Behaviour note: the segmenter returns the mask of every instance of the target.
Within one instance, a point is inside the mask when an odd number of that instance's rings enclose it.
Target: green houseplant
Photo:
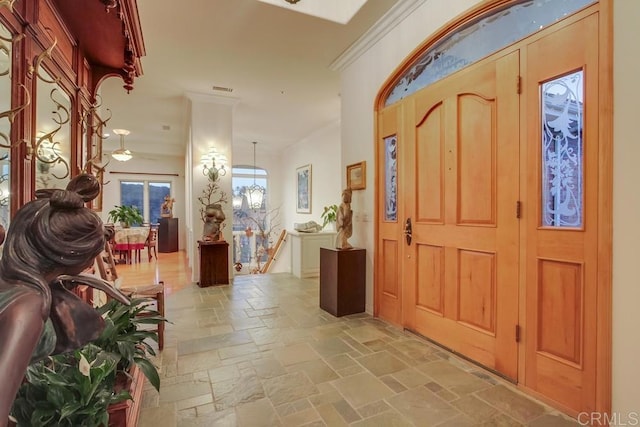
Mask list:
[[[325,228],[328,224],[333,223],[335,223],[337,219],[337,213],[338,207],[336,204],[332,204],[334,205],[325,206],[322,215],[321,213],[321,217],[323,220],[323,228]]]
[[[142,224],[144,220],[141,213],[136,206],[131,206],[123,205],[121,206],[117,206],[108,213],[108,221],[113,222],[117,222],[121,223],[123,227],[129,227],[134,224]]]
[[[114,415],[113,409],[132,399],[133,387],[142,387],[142,382],[132,385],[133,369],[139,369],[159,391],[160,379],[157,370],[150,359],[156,353],[147,341],[157,341],[157,332],[142,330],[143,325],[155,324],[166,320],[155,311],[149,309],[150,299],[133,299],[128,307],[113,299],[97,309],[105,320],[105,328],[98,339],[74,352],[55,355],[28,367],[25,381],[21,386],[13,405],[12,414],[19,426],[92,426],[123,425],[121,413]]]

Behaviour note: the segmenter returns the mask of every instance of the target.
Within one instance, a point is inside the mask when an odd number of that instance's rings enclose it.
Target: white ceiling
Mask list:
[[[297,12],[294,8],[308,2],[322,2],[326,0],[300,0],[299,4],[284,8],[253,0],[137,0],[147,55],[142,58],[143,75],[135,80],[133,92],[126,94],[119,78],[109,78],[100,86],[104,107],[112,110],[112,117],[108,124],[109,129],[124,128],[131,131],[124,144],[133,152],[180,155],[184,154],[185,93],[197,93],[236,98],[238,102],[233,121],[234,148],[243,147],[256,139],[265,150],[279,150],[297,142],[317,130],[340,118],[339,73],[330,69],[330,64],[362,35],[399,0],[368,0],[346,25]],[[112,136],[105,141],[104,150],[108,151],[117,147],[118,139]],[[214,91],[212,86],[233,88],[233,93]]]

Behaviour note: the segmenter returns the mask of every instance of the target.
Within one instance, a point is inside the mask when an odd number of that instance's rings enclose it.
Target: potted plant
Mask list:
[[[325,206],[322,214],[320,215],[323,220],[323,229],[327,227],[327,225],[332,224],[335,230],[335,224],[337,220],[337,213],[338,207],[335,203],[334,205]]]
[[[89,344],[73,352],[55,355],[29,366],[27,370],[24,383],[20,387],[12,408],[12,416],[17,422],[18,426],[26,426],[41,427],[54,425],[59,426],[106,426],[109,420],[108,405],[132,398],[126,390],[114,394],[115,371],[120,357],[116,354],[108,352],[93,344]]]
[[[159,390],[160,382],[158,371],[150,359],[155,353],[148,340],[157,341],[157,332],[142,330],[139,326],[167,321],[155,311],[148,309],[149,299],[133,299],[127,307],[114,299],[97,309],[105,320],[105,328],[98,339],[74,352],[55,355],[30,366],[12,407],[12,415],[19,425],[38,426],[108,426],[112,427],[133,426],[137,418],[144,382],[141,375],[146,376],[154,387]]]
[[[142,224],[144,220],[142,215],[136,206],[131,206],[124,205],[120,206],[117,206],[108,213],[108,222],[119,222],[123,227],[127,228],[134,224]]]

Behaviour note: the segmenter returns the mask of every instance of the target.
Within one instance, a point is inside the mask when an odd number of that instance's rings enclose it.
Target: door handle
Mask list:
[[[406,240],[407,245],[410,245],[412,240],[412,227],[411,218],[407,218],[406,222],[405,223],[404,232]]]

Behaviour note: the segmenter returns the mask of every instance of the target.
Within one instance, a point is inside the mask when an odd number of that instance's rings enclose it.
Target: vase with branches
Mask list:
[[[226,204],[228,201],[228,197],[226,192],[221,190],[219,182],[219,175],[217,171],[210,172],[207,174],[208,180],[207,186],[202,190],[202,194],[198,198],[200,205],[201,205],[199,211],[203,224],[207,224],[208,211],[211,206]],[[221,233],[224,228],[225,224],[220,222],[218,232]]]

